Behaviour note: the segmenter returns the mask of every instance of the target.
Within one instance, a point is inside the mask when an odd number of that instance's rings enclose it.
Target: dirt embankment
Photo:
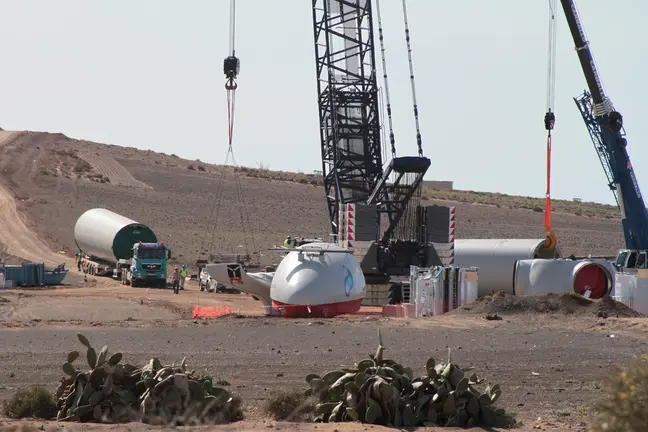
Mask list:
[[[2,158],[0,165],[0,177],[7,179],[7,185],[0,184],[0,252],[7,255],[21,258],[33,262],[43,262],[49,265],[56,265],[66,262],[71,262],[65,257],[51,252],[47,244],[41,240],[34,230],[30,229],[19,209],[17,202],[29,200],[29,196],[16,195],[17,185],[10,176],[17,167],[10,167],[9,158]],[[21,132],[12,132],[0,131],[0,150],[3,154],[25,135]],[[22,175],[32,179],[37,175],[37,164],[35,159],[30,165],[23,157],[21,166],[25,171]]]
[[[592,317],[604,317],[629,318],[644,317],[640,313],[619,302],[607,296],[600,300],[592,300],[571,293],[534,295],[530,296],[516,296],[501,292],[500,292],[478,298],[474,303],[463,306],[450,313],[456,315],[466,314],[497,315],[533,314],[547,314]]]

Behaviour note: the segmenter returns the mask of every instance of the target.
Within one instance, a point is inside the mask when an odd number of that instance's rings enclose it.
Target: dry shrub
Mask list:
[[[596,413],[591,431],[622,432],[642,432],[648,429],[648,357],[645,353],[641,358],[635,361],[625,370],[618,370],[608,381],[606,388],[606,397],[594,405]]]
[[[92,167],[87,161],[79,159],[75,164],[73,169],[75,173],[84,173],[91,172],[93,168]]]
[[[214,385],[223,387],[230,386],[230,383],[225,379],[222,378],[215,381],[214,380]]]
[[[285,391],[287,390],[276,390],[271,392],[265,400],[263,408],[264,413],[269,417],[275,420],[301,421],[309,419],[314,409],[314,405],[303,393],[303,391],[297,390]]]
[[[41,386],[34,386],[27,389],[19,389],[14,393],[10,399],[3,402],[3,412],[6,417],[14,419],[30,418],[51,419],[55,417],[57,412],[55,399],[53,394],[47,389]]]

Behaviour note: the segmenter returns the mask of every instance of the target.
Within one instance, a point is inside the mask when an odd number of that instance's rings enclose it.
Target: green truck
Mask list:
[[[158,241],[157,237],[153,231],[147,226],[106,209],[96,208],[87,211],[80,216],[74,228],[74,241],[81,253],[83,270],[89,274],[102,276],[111,276],[126,285],[154,287],[163,288],[167,286],[167,267],[168,261],[171,257],[171,252],[163,242]]]

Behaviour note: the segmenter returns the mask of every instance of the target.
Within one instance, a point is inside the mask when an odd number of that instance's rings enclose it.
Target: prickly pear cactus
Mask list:
[[[222,387],[213,386],[211,377],[195,375],[194,371],[186,372],[185,359],[178,365],[165,366],[155,357],[142,367],[122,363],[123,354],[118,352],[108,356],[108,346],[103,346],[98,354],[85,336],[79,333],[77,338],[86,348],[86,359],[89,370],[83,373],[75,368],[74,363],[82,355],[77,351],[71,351],[62,367],[67,377],[63,377],[56,392],[58,413],[57,419],[63,421],[99,422],[116,423],[139,421],[158,425],[179,424],[187,425],[227,423],[242,419],[241,400]]]
[[[379,329],[379,345],[375,354],[370,354],[368,359],[358,362],[353,368],[331,371],[322,376],[310,373],[306,378],[309,388],[305,390],[305,395],[313,398],[318,402],[315,406],[315,422],[330,422],[359,421],[365,423],[396,427],[437,426],[493,426],[505,413],[503,409],[494,407],[502,392],[498,384],[481,391],[476,387],[484,382],[474,373],[467,375],[470,369],[463,369],[452,361],[438,363],[432,358],[428,359],[423,376],[415,378],[412,369],[384,357],[384,349]]]

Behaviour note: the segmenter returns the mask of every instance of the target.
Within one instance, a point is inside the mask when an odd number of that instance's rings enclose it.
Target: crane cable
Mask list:
[[[380,0],[376,0],[376,6],[378,22],[379,39],[380,43],[381,51],[383,75],[385,90],[386,107],[387,111],[389,130],[389,136],[391,147],[392,158],[396,157],[395,137],[393,129],[392,113],[391,106],[387,71],[386,67],[385,52],[382,22],[380,11]]]
[[[238,85],[236,81],[240,68],[240,62],[235,53],[235,0],[230,0],[230,19],[229,24],[230,32],[229,49],[230,55],[224,59],[223,69],[226,79],[225,86],[227,97],[228,148],[224,164],[227,168],[231,156],[233,165],[237,192],[239,199],[243,206],[243,210],[241,213],[241,221],[244,230],[247,230],[250,234],[253,252],[259,254],[252,232],[252,227],[248,210],[246,204],[246,199],[238,173],[238,167],[232,147],[233,141],[236,92]],[[219,212],[222,205],[223,193],[223,182],[226,170],[223,170],[216,191],[219,200],[214,200],[209,220],[213,220],[215,211],[215,220],[210,235],[210,241],[209,250],[211,251],[213,247],[216,231],[216,224]],[[247,239],[244,233],[244,245],[246,254],[249,255],[249,249]]]
[[[234,116],[236,90],[238,86],[236,81],[240,68],[240,62],[235,53],[235,0],[230,0],[230,34],[229,47],[230,55],[225,58],[223,66],[226,79],[225,87],[227,94],[227,106],[228,128],[228,152],[233,154],[232,147],[233,134]]]
[[[552,131],[555,125],[555,115],[554,111],[555,91],[556,51],[556,34],[557,26],[556,22],[557,0],[548,0],[550,12],[548,43],[547,89],[546,112],[544,119],[545,129],[547,130],[546,155],[546,191],[544,215],[544,227],[546,234],[544,245],[545,249],[554,250],[557,244],[557,237],[553,231],[551,209],[551,159]]]
[[[231,0],[230,3],[230,54],[224,61],[224,70],[227,80],[225,86],[227,93],[228,115],[228,154],[231,154],[234,170],[237,191],[240,201],[243,205],[241,216],[241,222],[244,227],[250,234],[253,252],[258,254],[258,252],[252,231],[252,227],[247,206],[247,200],[238,173],[238,165],[235,159],[232,147],[234,128],[235,98],[238,85],[236,81],[240,68],[240,62],[235,53],[235,24],[236,26],[235,13],[236,4],[235,0]],[[244,234],[244,241],[246,252],[249,255],[247,240]]]
[[[402,0],[403,14],[404,19],[406,40],[408,53],[410,77],[411,81],[411,87],[413,102],[413,107],[415,120],[416,130],[416,134],[418,150],[418,154],[421,158],[423,156],[422,141],[420,130],[418,112],[418,108],[416,98],[416,94],[414,76],[413,65],[412,60],[409,30],[406,4],[406,0]]]

